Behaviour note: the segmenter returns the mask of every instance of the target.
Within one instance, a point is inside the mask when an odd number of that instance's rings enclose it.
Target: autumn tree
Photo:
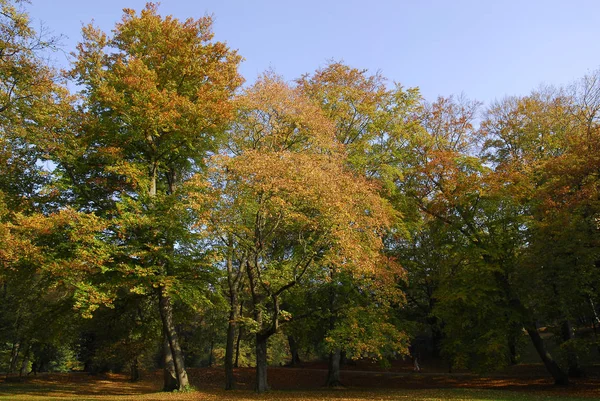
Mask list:
[[[595,313],[593,294],[597,285],[596,261],[598,257],[594,251],[597,238],[597,230],[593,218],[595,208],[593,200],[597,180],[587,171],[595,165],[593,146],[597,111],[596,86],[593,76],[589,76],[567,89],[545,88],[525,97],[508,99],[492,107],[484,126],[488,138],[487,145],[491,158],[496,158],[497,168],[505,173],[508,182],[521,184],[522,191],[519,197],[523,213],[529,217],[526,241],[528,245],[521,260],[521,267],[526,276],[527,284],[523,284],[524,301],[548,324],[558,326],[557,338],[565,355],[569,376],[576,377],[582,374],[577,351],[580,347],[575,337],[574,322],[582,319],[581,311],[590,310],[592,323]],[[535,292],[529,289],[531,282],[535,282]]]
[[[0,283],[2,287],[0,315],[3,343],[11,345],[8,366],[9,373],[19,367],[22,373],[40,345],[58,345],[58,332],[73,323],[73,296],[84,283],[82,269],[92,269],[85,265],[92,260],[80,251],[87,246],[90,256],[99,250],[97,232],[101,227],[93,217],[78,213],[62,204],[57,203],[52,189],[53,177],[42,163],[51,157],[48,145],[64,126],[63,118],[70,109],[69,98],[65,89],[60,85],[57,72],[44,60],[43,53],[54,48],[58,39],[33,29],[28,15],[22,7],[23,2],[2,0],[0,6]],[[95,266],[101,265],[104,259],[100,257]]]
[[[522,222],[518,208],[506,194],[494,173],[476,154],[478,138],[473,122],[478,104],[465,99],[441,98],[434,103],[425,105],[422,121],[423,131],[411,139],[412,157],[404,180],[400,182],[404,191],[415,200],[423,215],[423,233],[416,237],[426,239],[415,245],[412,252],[399,252],[410,258],[413,269],[422,269],[423,274],[411,275],[419,280],[412,284],[423,285],[432,292],[426,297],[431,306],[426,309],[434,324],[443,326],[445,337],[441,351],[454,363],[481,369],[495,368],[500,363],[509,363],[513,350],[513,337],[518,334],[519,327],[525,320],[531,330],[532,318],[526,314],[510,280],[517,268],[515,261],[520,246]],[[423,254],[431,240],[443,249],[444,264],[439,266],[431,253]]]
[[[111,214],[116,218],[111,226],[114,243],[123,247],[115,257],[115,269],[129,281],[129,286],[140,292],[154,291],[157,297],[165,338],[165,389],[184,389],[189,385],[173,316],[173,295],[178,294],[180,300],[187,300],[181,282],[202,289],[194,280],[181,280],[182,276],[198,277],[199,258],[203,251],[194,248],[194,233],[190,232],[191,217],[184,203],[188,193],[203,184],[189,181],[190,176],[203,169],[203,157],[217,149],[223,128],[232,115],[231,96],[242,81],[237,72],[240,57],[223,43],[213,41],[211,17],[181,21],[172,17],[161,17],[155,4],[149,3],[140,14],[125,8],[122,21],[116,25],[111,38],[91,25],[84,27],[83,34],[70,75],[81,88],[83,121],[81,134],[87,141],[86,148],[100,161],[104,176],[120,178],[120,185],[114,187],[111,197],[120,200]]]
[[[338,143],[334,142],[332,125],[313,104],[296,89],[291,88],[278,77],[268,74],[263,77],[238,100],[238,116],[232,129],[229,152],[214,159],[213,185],[218,203],[211,221],[217,232],[227,233],[245,253],[244,263],[253,305],[256,345],[256,390],[262,392],[268,389],[266,366],[267,362],[267,339],[278,331],[282,322],[295,319],[282,308],[282,300],[291,288],[301,285],[306,278],[317,273],[315,266],[326,264],[345,269],[355,269],[373,273],[386,263],[380,252],[382,229],[390,223],[391,213],[387,204],[378,195],[374,184],[347,171]]]
[[[379,73],[370,75],[368,71],[353,68],[339,62],[331,62],[326,66],[317,70],[312,74],[306,74],[297,80],[298,88],[317,104],[334,125],[334,137],[336,142],[341,145],[346,158],[347,165],[354,173],[378,182],[380,194],[397,206],[398,216],[405,212],[404,207],[400,207],[402,195],[396,191],[394,183],[401,175],[403,153],[405,149],[401,144],[415,123],[414,112],[419,106],[420,95],[417,89],[411,88],[406,90],[398,84],[389,90],[386,79]],[[327,324],[331,329],[345,327],[344,318],[350,324],[359,316],[349,317],[350,310],[359,311],[360,302],[353,305],[353,298],[341,295],[358,290],[369,281],[362,278],[350,279],[351,276],[337,278],[337,270],[324,265],[331,282],[327,284],[329,295],[330,311],[340,311],[331,313]],[[340,350],[333,349],[330,355],[328,386],[339,386]],[[329,341],[330,346],[345,344],[348,354],[361,355],[352,351],[360,347],[361,342],[366,348],[370,340],[367,335],[354,337],[358,342],[351,346],[348,341]],[[397,219],[387,234],[393,237],[405,235],[404,220]],[[397,283],[387,282],[392,289]],[[329,339],[340,337],[333,334]],[[382,307],[381,316],[386,315]]]

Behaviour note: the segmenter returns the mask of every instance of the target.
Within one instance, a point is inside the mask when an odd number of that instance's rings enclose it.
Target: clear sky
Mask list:
[[[426,99],[433,100],[436,96],[463,93],[469,97],[486,102],[509,95],[527,94],[541,84],[566,84],[600,67],[600,1],[595,0],[279,0],[162,0],[160,14],[186,18],[214,14],[215,39],[226,42],[246,59],[240,71],[250,83],[265,69],[272,68],[289,80],[324,65],[329,59],[342,60],[352,66],[381,72],[389,79],[410,87],[418,85]],[[108,32],[120,18],[124,7],[141,10],[146,0],[33,0],[28,9],[36,24],[41,21],[56,34],[65,34],[64,49],[71,52],[79,40],[81,25],[92,21]],[[66,56],[56,55],[57,61],[63,66],[67,64]]]

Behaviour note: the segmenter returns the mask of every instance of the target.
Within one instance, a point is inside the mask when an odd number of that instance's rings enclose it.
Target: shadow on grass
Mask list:
[[[598,378],[582,380],[567,388],[555,388],[547,378],[525,377],[484,377],[462,374],[458,375],[410,374],[395,372],[370,372],[348,371],[342,373],[342,380],[347,387],[340,389],[327,389],[322,387],[326,373],[320,370],[279,368],[269,369],[269,379],[272,386],[276,390],[263,395],[253,394],[253,370],[249,368],[236,369],[239,390],[227,392],[222,390],[224,382],[222,369],[189,369],[191,383],[200,391],[181,394],[161,393],[162,381],[162,371],[145,372],[141,382],[130,383],[124,375],[110,374],[103,376],[92,376],[82,373],[58,374],[48,374],[25,378],[22,382],[0,382],[0,400],[54,400],[59,399],[80,400],[84,399],[105,400],[216,400],[330,400],[420,400],[425,401],[448,400],[476,400],[481,401],[502,400],[546,400],[550,399],[565,400],[600,399],[600,382]]]

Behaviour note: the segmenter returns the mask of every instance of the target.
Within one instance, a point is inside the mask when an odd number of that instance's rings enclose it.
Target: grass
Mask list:
[[[162,373],[158,371],[144,373],[144,380],[134,383],[128,382],[126,376],[114,374],[96,377],[81,373],[61,374],[46,374],[35,377],[31,376],[22,381],[0,381],[0,401],[93,400],[111,401],[115,400],[164,401],[204,400],[208,401],[279,400],[305,401],[312,400],[338,400],[343,401],[366,400],[406,400],[425,401],[448,400],[471,400],[486,401],[519,400],[527,401],[600,399],[600,382],[596,379],[587,379],[565,388],[556,388],[547,381],[533,378],[491,378],[468,376],[394,374],[383,374],[379,372],[344,372],[342,378],[351,387],[339,389],[326,389],[320,386],[324,379],[325,372],[309,369],[272,368],[269,372],[273,387],[286,390],[276,390],[259,395],[252,391],[252,368],[239,368],[236,374],[241,389],[227,392],[223,390],[222,369],[190,369],[192,384],[200,390],[187,393],[160,393]]]
[[[295,400],[299,401],[318,400],[338,400],[343,401],[366,400],[409,400],[420,401],[465,400],[490,401],[513,400],[531,401],[544,400],[580,400],[584,398],[552,395],[542,395],[511,391],[497,390],[463,389],[418,389],[352,390],[304,391],[274,391],[259,395],[247,390],[240,390],[228,392],[220,390],[197,391],[183,394],[158,392],[132,395],[97,394],[93,395],[82,395],[77,392],[77,388],[66,388],[22,386],[17,389],[14,385],[10,385],[10,390],[0,386],[0,401],[7,401],[29,400],[34,401],[59,400],[71,400],[75,401],[96,400],[111,401],[116,400],[163,401],[174,401],[195,400],[218,401],[271,400]]]

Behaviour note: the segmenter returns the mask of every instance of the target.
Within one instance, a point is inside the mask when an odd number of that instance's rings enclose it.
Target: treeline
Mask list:
[[[268,390],[267,364],[310,355],[329,358],[328,385],[338,385],[341,359],[373,358],[383,361],[407,355],[409,345],[426,338],[428,352],[456,368],[484,371],[517,363],[528,338],[557,384],[567,384],[570,377],[584,374],[583,355],[598,357],[599,252],[600,74],[594,73],[565,88],[542,88],[527,96],[506,98],[487,107],[462,97],[441,97],[429,104],[416,89],[391,84],[382,76],[334,62],[290,82],[269,71],[245,88],[237,69],[242,57],[212,36],[210,17],[184,20],[161,16],[153,3],[139,13],[126,9],[110,35],[86,25],[68,71],[60,73],[43,59],[57,41],[34,32],[19,0],[0,0],[0,370],[10,373],[76,369],[92,372],[129,369],[134,380],[142,369],[164,367],[166,391],[190,387],[185,366],[224,363],[228,389],[235,387],[233,368],[245,364],[256,366],[256,391]]]

